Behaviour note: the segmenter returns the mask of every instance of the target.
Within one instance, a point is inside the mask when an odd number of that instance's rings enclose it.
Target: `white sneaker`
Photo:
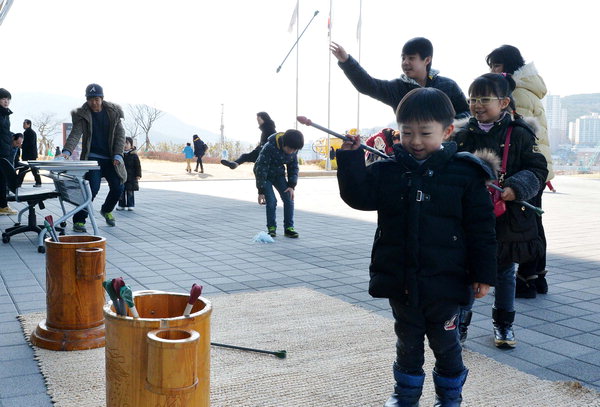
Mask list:
[[[134,211],[134,207],[127,207],[126,209],[129,211]]]
[[[124,207],[118,206],[116,209],[116,210],[121,211],[126,210],[126,208]]]

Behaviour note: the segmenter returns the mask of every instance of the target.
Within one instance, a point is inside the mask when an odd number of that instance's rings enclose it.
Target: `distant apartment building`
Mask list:
[[[560,95],[554,95],[548,94],[542,101],[546,115],[548,127],[548,133],[551,149],[553,152],[557,150],[560,145],[571,144],[569,137],[569,128],[567,118],[567,113],[566,109],[562,108],[561,105]]]
[[[600,113],[593,113],[590,115],[582,116],[577,119],[572,127],[573,132],[572,137],[575,145],[582,146],[593,147],[600,146]]]

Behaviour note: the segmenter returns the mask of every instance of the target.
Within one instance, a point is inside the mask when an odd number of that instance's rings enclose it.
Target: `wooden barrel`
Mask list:
[[[111,302],[104,306],[106,343],[105,352],[106,382],[106,398],[108,407],[135,406],[183,406],[206,407],[210,406],[210,317],[213,305],[201,296],[195,303],[189,316],[182,316],[188,299],[188,294],[153,291],[135,291],[134,296],[134,304],[141,318],[117,315]],[[161,329],[194,330],[200,335],[196,343],[196,358],[187,362],[196,365],[195,371],[197,380],[197,386],[189,391],[170,392],[165,390],[162,395],[147,389],[149,354],[147,339],[148,332]],[[150,377],[156,377],[156,372],[150,371]],[[177,366],[182,370],[186,370],[190,367]],[[161,386],[154,386],[154,391]]]
[[[106,239],[100,236],[80,235],[61,235],[58,242],[46,238],[46,294],[47,312],[46,319],[41,322],[31,336],[31,341],[34,345],[51,350],[85,350],[104,346],[104,324],[103,307],[105,299],[102,283],[105,276],[106,253],[105,255]]]
[[[147,335],[148,352],[147,367],[146,389],[154,393],[164,395],[177,395],[181,393],[187,393],[195,390],[198,384],[196,363],[197,359],[197,343],[200,336],[196,331],[179,329],[161,329],[150,331]]]

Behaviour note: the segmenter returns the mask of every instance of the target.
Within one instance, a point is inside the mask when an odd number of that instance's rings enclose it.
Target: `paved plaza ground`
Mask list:
[[[304,286],[392,318],[387,300],[371,298],[367,293],[369,257],[375,228],[376,214],[351,210],[340,200],[335,177],[302,177],[297,187],[295,220],[300,239],[277,238],[274,244],[253,243],[253,236],[265,228],[265,209],[256,203],[256,190],[252,179],[211,180],[207,177],[195,182],[174,180],[141,182],[141,191],[136,194],[136,209],[132,212],[115,212],[118,227],[108,228],[97,214],[101,235],[107,238],[107,278],[123,277],[134,290],[152,289],[188,292],[193,283],[203,284],[206,298],[232,293]],[[600,179],[559,176],[553,181],[558,193],[544,193],[544,222],[548,239],[549,293],[530,300],[517,299],[516,333],[518,344],[515,350],[499,350],[494,347],[491,330],[491,295],[477,302],[467,347],[520,370],[545,379],[575,381],[600,391]],[[36,235],[30,233],[13,237],[9,243],[0,246],[0,407],[52,406],[30,347],[24,338],[16,315],[46,310],[45,289],[45,256],[36,251]],[[45,214],[60,215],[58,202],[48,202]],[[1,216],[0,229],[11,226],[16,216]],[[103,185],[95,208],[103,199],[108,187]],[[278,207],[278,217],[281,223],[282,210]]]

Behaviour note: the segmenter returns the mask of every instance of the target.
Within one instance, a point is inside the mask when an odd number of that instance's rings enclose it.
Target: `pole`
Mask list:
[[[296,78],[295,101],[295,111],[296,117],[298,114],[299,89],[299,44],[296,48]],[[299,17],[300,11],[299,4],[299,0],[298,0],[297,4],[296,23],[296,30],[297,38],[296,43],[297,45],[300,38],[299,33]],[[298,123],[296,120],[295,125],[295,129],[298,130]]]
[[[362,43],[361,45],[362,29],[362,0],[360,0],[359,7],[359,17],[357,30],[358,48],[358,61],[360,65],[361,59],[361,49]],[[360,92],[357,92],[357,130],[360,135],[360,96],[361,96]]]
[[[332,13],[332,6],[333,0],[330,0],[329,16],[328,25],[328,33],[329,43],[328,52],[329,56],[328,77],[328,93],[327,116],[327,127],[330,128],[331,110],[330,108],[331,104],[331,64],[332,56],[329,50],[331,47],[332,36],[331,35],[332,27],[331,23]],[[327,133],[326,154],[326,170],[331,170],[330,153],[330,137]]]
[[[222,102],[221,107],[221,117],[220,134],[221,152],[222,154],[225,148],[224,141],[224,105]],[[221,158],[228,159],[228,157],[227,157],[223,157]]]

